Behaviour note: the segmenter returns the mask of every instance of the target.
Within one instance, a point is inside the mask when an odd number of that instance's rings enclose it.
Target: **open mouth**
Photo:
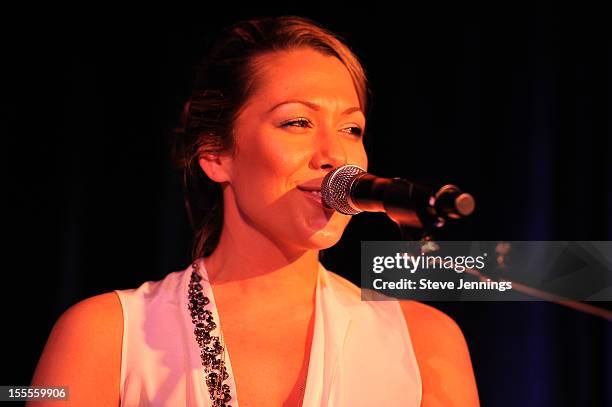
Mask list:
[[[298,187],[299,190],[303,192],[306,196],[308,198],[314,203],[321,207],[326,209],[330,209],[324,203],[322,197],[321,191],[318,189],[306,189],[300,188]]]
[[[312,196],[316,197],[320,200],[322,200],[321,190],[313,190],[309,191],[303,190],[302,191],[307,193],[311,195]]]
[[[321,189],[321,185],[324,178],[315,178],[317,179],[312,179],[297,186],[297,189],[303,192],[309,200],[318,206],[330,212],[334,212],[334,209],[329,207],[325,202],[322,196]]]

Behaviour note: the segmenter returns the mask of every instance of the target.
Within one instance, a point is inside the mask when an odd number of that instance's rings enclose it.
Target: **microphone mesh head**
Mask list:
[[[350,194],[352,183],[358,176],[366,171],[356,165],[345,165],[327,174],[322,182],[321,189],[322,198],[325,204],[341,213],[348,215],[354,215],[363,212],[350,204]]]

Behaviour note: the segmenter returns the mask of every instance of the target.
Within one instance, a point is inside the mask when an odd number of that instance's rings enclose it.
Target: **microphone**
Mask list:
[[[446,219],[458,219],[468,216],[475,210],[475,200],[470,194],[463,192],[455,185],[448,184],[438,188],[420,185],[404,179],[396,178],[381,178],[370,174],[356,165],[345,165],[334,170],[326,175],[321,184],[321,194],[325,205],[347,215],[353,215],[363,212],[384,212],[398,224],[419,228],[443,225]]]

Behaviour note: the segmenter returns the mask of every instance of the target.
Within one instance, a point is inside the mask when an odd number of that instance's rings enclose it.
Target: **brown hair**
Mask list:
[[[282,51],[303,47],[308,47],[327,55],[335,56],[347,67],[356,89],[362,110],[367,111],[368,90],[365,72],[358,59],[340,38],[308,19],[292,16],[282,17],[260,18],[237,23],[224,32],[211,48],[207,55],[198,67],[194,89],[191,96],[185,104],[181,115],[179,128],[175,129],[173,156],[175,163],[182,171],[186,206],[190,222],[196,233],[192,254],[193,258],[210,255],[217,246],[223,223],[223,201],[220,185],[209,179],[199,166],[198,161],[203,153],[231,154],[235,153],[234,123],[246,101],[253,92],[254,80],[256,72],[255,58],[266,53]]]

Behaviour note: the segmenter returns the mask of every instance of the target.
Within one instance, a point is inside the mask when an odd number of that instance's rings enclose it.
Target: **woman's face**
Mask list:
[[[235,124],[236,152],[227,162],[230,198],[235,201],[236,221],[245,222],[282,247],[297,249],[321,249],[333,246],[337,241],[351,218],[323,206],[317,193],[311,190],[319,190],[322,178],[334,168],[351,163],[367,169],[367,158],[363,143],[365,121],[357,93],[348,70],[337,58],[325,55],[309,48],[270,53],[256,59],[255,91],[245,105]]]

